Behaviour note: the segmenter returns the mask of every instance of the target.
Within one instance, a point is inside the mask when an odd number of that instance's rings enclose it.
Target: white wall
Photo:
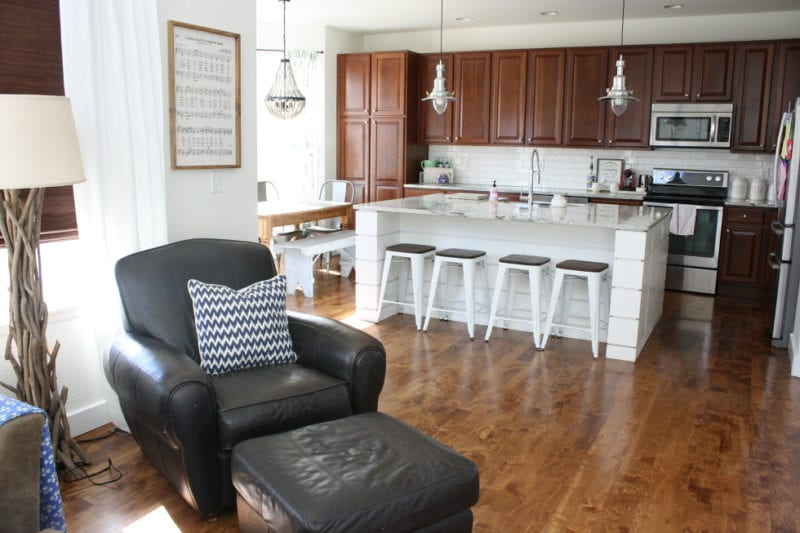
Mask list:
[[[741,15],[725,15],[709,17],[679,17],[668,19],[625,19],[625,44],[644,44],[752,40],[794,38],[800,37],[800,10],[788,12],[764,13]],[[443,47],[445,51],[487,50],[500,49],[619,45],[620,24],[617,20],[586,23],[553,23],[495,28],[464,28],[444,30]],[[369,51],[407,49],[423,53],[439,50],[439,31],[426,31],[364,35],[364,50]]]
[[[256,190],[256,120],[255,116],[256,94],[255,52],[256,46],[256,0],[229,0],[222,2],[187,0],[158,0],[158,14],[161,31],[162,65],[165,84],[163,88],[163,101],[169,103],[167,50],[168,46],[167,21],[174,20],[240,34],[241,62],[241,169],[201,170],[166,170],[168,240],[172,242],[191,237],[210,237],[257,240],[257,223],[256,204],[253,200]],[[169,135],[165,135],[164,153],[168,166],[170,159]],[[221,192],[211,192],[211,182],[215,175],[219,180]],[[169,132],[169,114],[164,110],[164,131]]]

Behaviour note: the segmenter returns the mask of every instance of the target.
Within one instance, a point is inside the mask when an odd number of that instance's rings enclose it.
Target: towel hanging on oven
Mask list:
[[[673,204],[672,209],[672,217],[670,223],[670,233],[675,235],[684,236],[693,235],[695,230],[696,213],[697,207],[693,205],[679,204]]]

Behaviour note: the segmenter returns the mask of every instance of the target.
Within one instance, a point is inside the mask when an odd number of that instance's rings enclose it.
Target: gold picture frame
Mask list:
[[[241,79],[240,34],[169,20],[168,25],[169,97],[171,161],[171,169],[212,169],[241,167]]]
[[[624,159],[601,158],[597,158],[597,182],[607,187],[612,183],[616,183],[621,185],[624,168]]]

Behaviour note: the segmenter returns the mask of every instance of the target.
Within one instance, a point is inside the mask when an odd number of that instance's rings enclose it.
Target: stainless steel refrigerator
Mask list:
[[[798,212],[800,205],[800,128],[798,121],[800,114],[800,97],[783,116],[780,127],[773,171],[774,199],[779,207],[778,218],[772,223],[772,231],[781,238],[781,245],[777,253],[771,253],[769,259],[770,266],[778,271],[778,278],[774,303],[772,338],[772,345],[778,347],[788,347],[794,326],[800,288],[800,227],[798,227]]]

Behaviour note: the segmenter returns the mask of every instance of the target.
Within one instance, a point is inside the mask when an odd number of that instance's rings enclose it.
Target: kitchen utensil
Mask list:
[[[439,163],[435,160],[423,160],[420,165],[423,170],[427,167],[437,167],[437,163]]]

